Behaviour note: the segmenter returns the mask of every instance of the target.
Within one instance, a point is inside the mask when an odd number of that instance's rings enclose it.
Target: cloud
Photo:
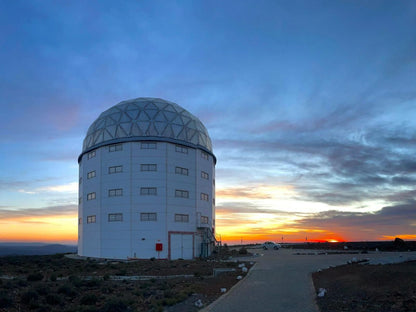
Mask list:
[[[35,188],[30,190],[20,189],[17,191],[21,193],[31,194],[35,194],[48,192],[67,193],[77,193],[78,191],[78,183],[76,182],[70,182],[70,183],[58,185],[53,185]]]
[[[335,210],[322,212],[296,220],[295,227],[310,229],[317,229],[336,232],[347,237],[359,239],[365,237],[375,239],[382,239],[383,236],[394,236],[403,233],[416,233],[416,201],[410,201],[410,202],[393,206],[385,207],[378,211],[373,213],[363,212],[344,212]]]
[[[78,209],[78,205],[63,205],[59,206],[54,206],[39,208],[22,208],[18,209],[6,208],[0,208],[0,219],[4,221],[5,220],[15,219],[20,218],[43,217],[54,216],[68,216],[77,214]]]

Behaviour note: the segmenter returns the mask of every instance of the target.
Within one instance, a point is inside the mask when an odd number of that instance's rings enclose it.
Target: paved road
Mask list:
[[[331,265],[338,265],[343,264],[355,257],[358,259],[368,258],[381,261],[387,259],[386,261],[403,259],[411,256],[416,258],[416,253],[403,253],[403,255],[396,253],[373,253],[362,255],[293,255],[297,252],[304,253],[309,253],[314,252],[309,250],[299,250],[279,249],[281,250],[260,251],[264,255],[255,259],[256,264],[250,271],[246,277],[221,298],[203,310],[206,312],[231,312],[235,311],[242,312],[246,311],[273,312],[319,312],[315,302],[315,292],[311,277],[311,273],[320,269],[324,269]],[[249,250],[252,252],[259,252],[259,250]]]

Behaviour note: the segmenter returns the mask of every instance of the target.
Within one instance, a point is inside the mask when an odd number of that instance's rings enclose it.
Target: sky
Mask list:
[[[78,158],[88,128],[101,112],[124,100],[140,97],[157,97],[177,103],[199,118],[209,130],[216,158],[216,232],[224,243],[251,243],[272,240],[277,242],[391,240],[396,237],[416,240],[416,5],[415,1],[261,1],[218,1],[18,1],[0,0],[0,241],[23,241],[77,243]]]

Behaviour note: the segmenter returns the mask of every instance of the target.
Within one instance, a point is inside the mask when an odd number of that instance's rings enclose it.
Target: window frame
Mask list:
[[[157,187],[141,187],[140,190],[140,195],[143,196],[157,196]]]
[[[203,224],[209,224],[209,217],[207,216],[200,216],[200,223]]]
[[[185,168],[177,166],[175,168],[175,174],[183,175],[188,176],[189,176],[189,169],[187,168]]]
[[[94,200],[96,199],[96,192],[90,192],[92,193],[88,193],[87,196],[87,201]]]
[[[208,203],[209,199],[209,194],[203,193],[201,191],[200,196],[200,200],[207,201]]]
[[[201,178],[204,179],[209,180],[209,173],[205,172],[206,171],[201,171]]]
[[[157,149],[157,143],[155,142],[141,142],[140,147],[140,149]]]
[[[123,149],[123,144],[121,143],[114,143],[116,144],[112,144],[108,146],[108,151],[111,152],[115,152],[122,151]]]
[[[156,172],[157,170],[157,164],[140,164],[140,171],[143,172]]]
[[[188,154],[188,147],[187,147],[180,145],[175,145],[175,151],[179,153]]]
[[[87,173],[87,179],[91,179],[95,177],[96,177],[96,170],[94,170]]]
[[[87,216],[87,224],[96,223],[96,215],[89,215],[91,216]]]
[[[153,212],[141,212],[140,215],[140,221],[145,222],[156,222],[157,220],[157,213]]]
[[[109,213],[108,216],[108,222],[122,222],[123,220],[123,213]]]
[[[94,150],[89,152],[88,151],[87,158],[88,160],[92,158],[96,157],[96,150]]]
[[[175,214],[174,218],[174,222],[183,223],[189,223],[189,214]]]
[[[112,166],[108,167],[108,174],[113,174],[122,173],[123,171],[123,165],[119,165],[115,166]]]
[[[123,196],[123,188],[120,188],[116,189],[108,189],[108,197],[118,197]]]
[[[189,191],[185,190],[175,189],[175,197],[178,198],[189,198]]]

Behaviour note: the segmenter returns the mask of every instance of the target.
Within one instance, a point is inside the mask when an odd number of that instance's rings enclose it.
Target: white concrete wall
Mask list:
[[[82,198],[79,208],[79,216],[83,220],[79,226],[79,236],[78,253],[82,256],[106,258],[125,259],[129,257],[146,258],[169,258],[169,233],[197,233],[199,227],[206,227],[213,228],[213,220],[215,216],[213,201],[215,190],[213,183],[215,176],[214,158],[210,155],[208,160],[201,156],[201,150],[188,147],[188,154],[176,152],[176,144],[163,142],[157,142],[157,149],[141,149],[141,142],[124,142],[122,151],[109,152],[109,146],[104,146],[96,149],[96,156],[88,160],[88,154],[83,155],[80,164],[79,173],[82,180],[79,190],[79,194]],[[194,234],[192,243],[193,257],[199,256],[200,248],[200,235]],[[157,187],[157,195],[140,195],[140,187]],[[157,221],[140,221],[140,213],[157,213]],[[109,213],[123,213],[123,221],[109,222],[108,217]],[[108,189],[123,189],[123,196],[108,197]],[[157,164],[157,171],[141,171],[141,164]],[[189,222],[175,222],[175,214],[184,214],[189,215]],[[176,189],[189,191],[189,198],[180,198],[174,196]],[[123,166],[123,172],[119,173],[109,174],[108,168],[113,166]],[[175,173],[175,167],[188,168],[188,176]],[[96,223],[86,223],[89,215],[96,215]],[[96,199],[87,201],[87,193],[96,192]],[[205,225],[200,223],[200,216],[208,216],[209,222]],[[163,243],[163,251],[156,252],[155,247],[156,243]],[[96,170],[96,177],[87,180],[87,173]],[[209,195],[209,201],[202,201],[200,196],[201,192]],[[201,178],[201,170],[209,174],[209,180]],[[189,236],[185,237],[184,242],[189,242]],[[179,253],[172,250],[175,255]]]

